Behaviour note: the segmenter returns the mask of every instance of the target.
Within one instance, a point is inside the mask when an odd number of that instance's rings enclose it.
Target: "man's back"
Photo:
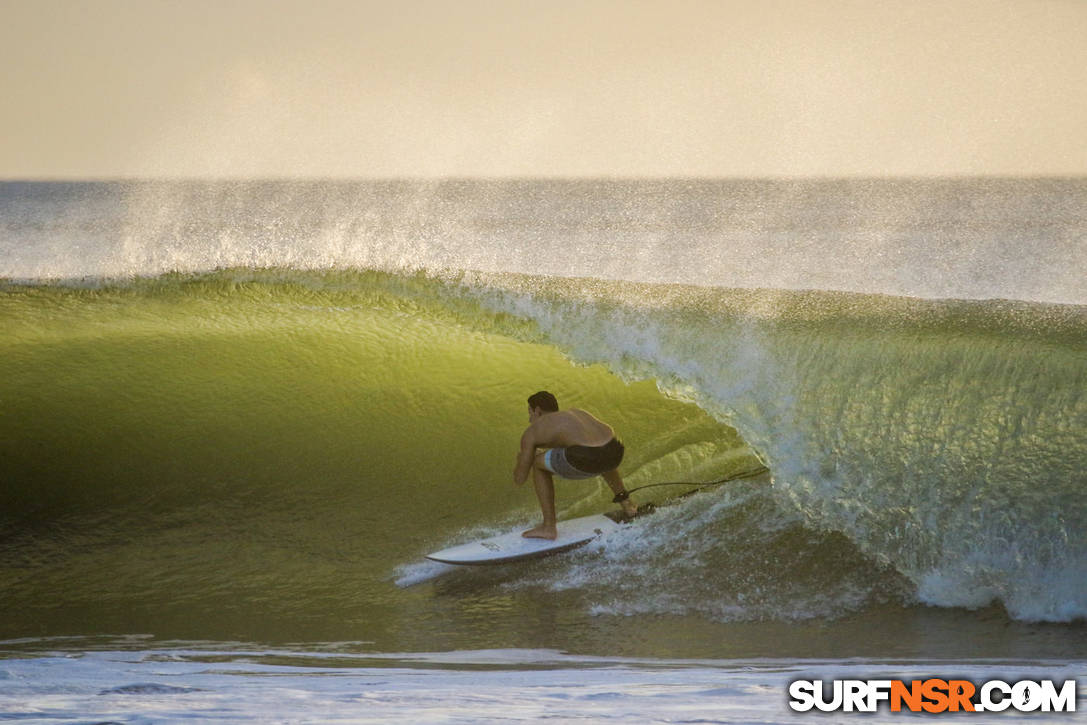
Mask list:
[[[595,447],[607,444],[615,436],[612,428],[585,411],[573,408],[555,412],[541,417],[533,425],[536,429],[534,437],[538,446],[563,447],[578,445]]]

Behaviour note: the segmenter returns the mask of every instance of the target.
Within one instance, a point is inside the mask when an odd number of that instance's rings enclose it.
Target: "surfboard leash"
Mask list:
[[[737,474],[724,478],[712,481],[686,481],[664,482],[643,485],[626,491],[628,495],[644,489],[663,486],[671,486],[682,485],[695,486],[702,488],[754,477],[768,472],[770,470],[765,466],[759,466],[759,467]]]

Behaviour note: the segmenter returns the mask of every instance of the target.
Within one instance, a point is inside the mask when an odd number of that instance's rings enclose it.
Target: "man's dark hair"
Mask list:
[[[547,391],[539,391],[528,398],[528,403],[531,408],[539,408],[546,412],[555,412],[559,410],[557,400],[553,394]]]

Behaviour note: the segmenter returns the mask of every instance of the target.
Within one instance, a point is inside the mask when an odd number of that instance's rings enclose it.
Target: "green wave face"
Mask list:
[[[104,288],[9,287],[1,299],[5,332],[0,359],[0,446],[5,599],[12,605],[4,634],[16,635],[45,622],[49,632],[132,631],[132,619],[152,630],[229,637],[240,612],[256,607],[279,627],[331,622],[374,619],[374,612],[396,607],[400,592],[388,582],[392,571],[473,526],[536,517],[534,493],[510,483],[518,439],[527,419],[526,397],[540,388],[554,389],[564,404],[595,410],[634,444],[626,464],[632,487],[652,474],[679,476],[694,462],[704,474],[736,470],[754,457],[735,433],[692,405],[663,397],[650,380],[628,385],[601,366],[574,366],[553,347],[530,339],[534,334],[524,322],[441,302],[437,283],[379,275],[246,281],[235,274],[157,280]],[[600,480],[560,486],[560,509],[588,513],[609,505]]]
[[[1015,618],[1065,621],[1084,616],[1087,514],[1081,501],[1087,380],[1084,311],[1077,307],[923,302],[851,295],[751,292],[520,277],[235,271],[86,286],[8,285],[0,297],[0,455],[3,588],[9,611],[0,636],[142,631],[187,638],[368,641],[396,650],[548,641],[556,599],[575,618],[596,615],[697,615],[690,621],[774,623],[840,616],[916,601],[952,607],[999,603]],[[629,447],[622,469],[629,487],[664,481],[718,479],[767,462],[773,475],[688,498],[614,540],[529,568],[445,575],[424,596],[408,584],[436,574],[418,561],[425,552],[536,518],[534,494],[510,485],[517,440],[527,422],[526,397],[540,388],[555,391],[562,405],[588,408],[614,426]],[[558,483],[560,517],[593,513],[611,506],[600,479]],[[652,488],[639,496],[661,502],[689,489]]]

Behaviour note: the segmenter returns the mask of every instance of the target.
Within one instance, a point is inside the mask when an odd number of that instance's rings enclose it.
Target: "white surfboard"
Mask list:
[[[620,528],[621,524],[603,514],[598,514],[559,522],[557,526],[558,537],[554,540],[522,537],[522,531],[529,527],[523,526],[508,533],[456,546],[426,555],[426,558],[443,563],[463,565],[483,565],[504,563],[544,556],[569,550],[585,544],[602,535]]]

